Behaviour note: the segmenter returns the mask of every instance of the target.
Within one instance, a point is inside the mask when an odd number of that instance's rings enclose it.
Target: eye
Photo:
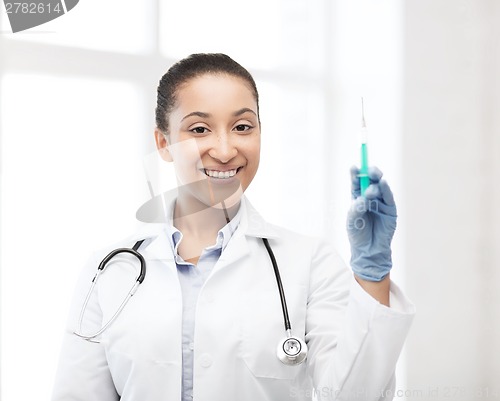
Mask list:
[[[251,126],[246,124],[240,124],[234,127],[235,131],[242,132],[250,130],[250,129],[254,127]]]
[[[204,134],[208,132],[208,129],[204,127],[200,126],[199,126],[191,129],[190,131],[196,134]]]

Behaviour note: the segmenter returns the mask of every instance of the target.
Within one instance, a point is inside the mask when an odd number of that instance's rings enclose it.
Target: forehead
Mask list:
[[[202,108],[223,108],[238,109],[242,107],[247,107],[252,108],[256,112],[257,105],[254,93],[249,83],[242,78],[236,76],[225,74],[205,74],[190,79],[178,87],[176,94],[176,107],[181,109]]]

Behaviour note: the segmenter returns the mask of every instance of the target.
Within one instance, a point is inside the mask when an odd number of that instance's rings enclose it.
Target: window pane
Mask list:
[[[2,241],[1,264],[1,349],[2,399],[13,401],[49,399],[66,317],[76,278],[91,252],[127,236],[136,228],[135,211],[147,194],[142,175],[141,145],[140,103],[137,89],[130,84],[106,81],[67,79],[43,76],[8,75],[2,80],[1,105],[2,140],[1,235]]]
[[[281,0],[256,0],[250,3],[237,0],[217,0],[209,1],[191,0],[183,1],[172,0],[161,2],[160,17],[160,49],[166,56],[180,59],[192,53],[209,52],[221,52],[226,53],[248,68],[270,68],[277,65],[281,57],[281,28],[282,20],[280,12]]]
[[[297,70],[303,73],[323,71],[325,52],[325,18],[324,2],[309,2],[302,0],[257,0],[250,2],[239,0],[190,0],[184,1],[168,0],[160,3],[160,50],[165,56],[180,59],[192,53],[209,52],[224,52],[249,69],[273,69],[285,66],[288,70]]]

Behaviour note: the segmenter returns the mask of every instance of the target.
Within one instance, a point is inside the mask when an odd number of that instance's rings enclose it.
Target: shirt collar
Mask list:
[[[207,248],[207,250],[215,250],[220,249],[221,253],[226,247],[238,227],[241,220],[242,212],[241,202],[236,214],[231,221],[224,226],[218,231],[215,243]],[[174,254],[177,258],[178,252],[178,247],[183,237],[183,235],[181,231],[173,225],[173,215],[175,208],[175,199],[168,209],[169,215],[165,227],[168,239]]]
[[[172,196],[165,196],[170,194],[168,193],[157,196],[145,203],[137,212],[137,219],[144,223],[135,235],[134,239],[147,239],[147,241],[141,248],[148,258],[156,260],[173,260],[173,254],[170,242],[171,236],[173,232],[168,233],[166,227],[172,224],[173,211],[176,197]],[[256,210],[244,194],[241,199],[240,206],[237,215],[240,220],[238,224],[236,217],[233,219],[234,225],[233,227],[237,228],[232,236],[234,242],[236,238],[241,236],[262,238],[278,238],[278,232],[273,224],[268,223]],[[227,237],[226,246],[229,241]]]

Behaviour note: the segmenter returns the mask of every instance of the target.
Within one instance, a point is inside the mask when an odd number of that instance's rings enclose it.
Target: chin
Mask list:
[[[219,209],[225,208],[228,209],[233,207],[239,204],[243,195],[243,190],[241,186],[238,186],[237,190],[235,191],[231,194],[226,194],[226,196],[216,199],[218,200],[212,203],[212,207]]]
[[[183,185],[181,188],[191,195],[187,197],[192,197],[202,204],[206,205],[206,207],[213,207],[219,209],[226,208],[231,208],[239,203],[243,194],[243,189],[239,180],[232,180],[232,182],[224,183],[224,185],[219,185],[209,180],[204,179],[199,181],[193,182],[187,185]],[[223,202],[225,206],[221,206]]]

